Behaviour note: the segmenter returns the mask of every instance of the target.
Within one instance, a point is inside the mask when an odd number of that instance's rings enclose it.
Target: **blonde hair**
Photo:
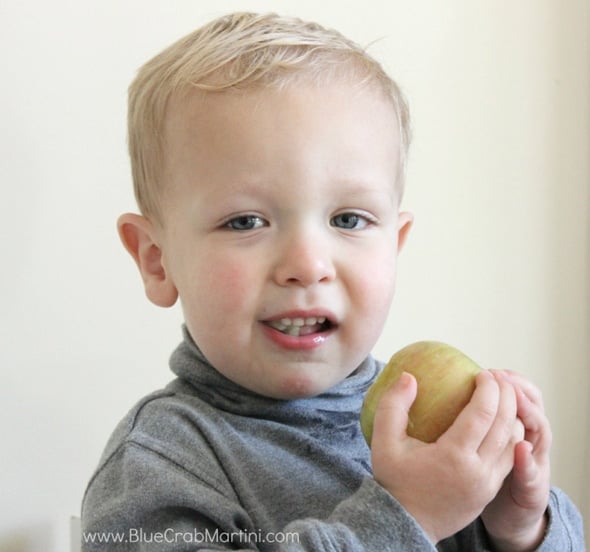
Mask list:
[[[165,150],[164,131],[167,109],[172,98],[192,88],[207,93],[269,86],[279,88],[303,79],[319,84],[345,78],[359,86],[375,84],[392,103],[398,119],[400,139],[400,173],[398,179],[400,190],[403,183],[407,153],[411,137],[407,102],[395,81],[388,76],[379,63],[362,48],[336,31],[323,28],[318,24],[271,14],[240,13],[226,15],[209,23],[174,43],[142,66],[129,89],[128,140],[135,196],[141,212],[147,217],[160,218],[160,202]]]

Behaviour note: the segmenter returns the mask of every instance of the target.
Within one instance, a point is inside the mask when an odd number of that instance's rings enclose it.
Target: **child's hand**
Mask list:
[[[514,551],[531,550],[537,547],[542,540],[546,527],[546,519],[545,514],[549,499],[550,481],[550,465],[549,454],[552,438],[549,423],[545,415],[541,393],[534,385],[521,376],[505,371],[504,376],[515,388],[517,400],[517,412],[525,427],[525,441],[518,443],[515,449],[514,468],[497,497],[487,506],[482,515],[482,520],[497,549],[501,551]]]
[[[513,431],[517,423],[517,400],[514,387],[504,378],[483,370],[477,377],[475,390],[471,400],[448,430],[435,443],[427,444],[409,437],[406,432],[408,410],[415,399],[417,388],[415,378],[404,373],[397,384],[382,396],[375,415],[372,444],[372,460],[375,479],[392,494],[422,527],[434,543],[454,534],[477,518],[498,493],[513,466],[514,455]]]

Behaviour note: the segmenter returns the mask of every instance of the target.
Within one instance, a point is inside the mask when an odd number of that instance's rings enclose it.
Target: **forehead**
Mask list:
[[[372,124],[376,130],[387,128],[400,146],[398,117],[394,103],[383,87],[376,84],[367,85],[340,79],[321,86],[302,77],[270,86],[259,86],[213,92],[191,89],[185,90],[172,96],[167,106],[163,127],[164,143],[170,146],[187,134],[196,137],[209,132],[208,140],[223,132],[232,134],[248,130],[244,125],[257,126],[264,125],[271,116],[277,123],[283,113],[289,124],[304,123],[306,113],[313,112],[318,116],[322,116],[322,110],[331,111],[340,110],[340,119],[345,120],[349,112],[360,111],[363,107],[380,112],[378,118],[358,121],[359,128]],[[297,113],[303,116],[297,122]]]
[[[399,165],[399,136],[396,115],[392,104],[377,89],[361,88],[338,83],[327,87],[312,86],[256,89],[215,93],[192,92],[176,99],[170,106],[165,129],[166,145],[165,164],[166,186],[169,194],[180,186],[248,179],[272,181],[283,171],[303,179],[305,172],[324,171],[332,172],[336,179],[360,180],[380,177],[366,176],[370,172],[377,174],[388,172],[394,187]]]

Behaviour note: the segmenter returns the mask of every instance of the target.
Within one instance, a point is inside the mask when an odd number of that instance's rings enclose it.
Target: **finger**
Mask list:
[[[547,454],[550,449],[552,441],[552,434],[549,422],[544,412],[539,406],[535,404],[518,388],[515,388],[517,400],[517,415],[524,425],[525,431],[525,439],[530,442],[533,447],[533,454],[536,456]]]
[[[532,443],[524,441],[515,447],[515,452],[514,473],[517,479],[526,480],[533,480],[537,470],[532,454],[533,448]]]
[[[470,401],[460,413],[449,429],[441,436],[440,440],[455,442],[458,446],[476,452],[492,426],[495,419],[499,403],[499,387],[492,373],[483,369],[476,377],[476,387]]]
[[[529,400],[538,406],[542,410],[544,410],[543,397],[539,388],[522,375],[512,371],[501,371],[511,383],[522,390]]]
[[[508,448],[510,464],[513,459],[513,445],[512,440],[515,430],[518,426],[516,417],[517,411],[517,403],[515,391],[511,383],[500,373],[493,373],[499,387],[499,396],[497,413],[493,423],[489,431],[483,440],[478,450],[480,457],[493,461],[501,457],[506,457],[504,453]]]
[[[384,392],[377,406],[374,418],[372,448],[379,445],[379,440],[387,442],[389,447],[409,438],[406,431],[408,423],[408,413],[417,395],[417,383],[414,377],[404,371],[401,375],[396,383]]]
[[[513,498],[521,507],[530,508],[535,507],[541,497],[544,493],[544,487],[539,485],[539,481],[542,476],[541,470],[535,461],[532,453],[533,449],[532,445],[525,440],[515,447],[515,460],[510,485]]]
[[[525,435],[526,433],[524,425],[521,420],[517,418],[514,425],[510,441],[513,444],[519,443],[525,439]]]

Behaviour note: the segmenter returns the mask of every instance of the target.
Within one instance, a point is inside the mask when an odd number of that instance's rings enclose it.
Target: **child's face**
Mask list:
[[[398,167],[398,132],[393,108],[375,93],[336,84],[328,88],[294,87],[282,92],[263,91],[207,96],[204,102],[195,96],[170,115],[167,128],[167,187],[163,229],[158,230],[164,271],[180,297],[188,330],[209,361],[226,377],[262,395],[284,398],[312,396],[330,388],[350,374],[370,352],[382,330],[393,295],[398,249],[411,222],[409,213],[398,214],[398,197],[395,184]]]

